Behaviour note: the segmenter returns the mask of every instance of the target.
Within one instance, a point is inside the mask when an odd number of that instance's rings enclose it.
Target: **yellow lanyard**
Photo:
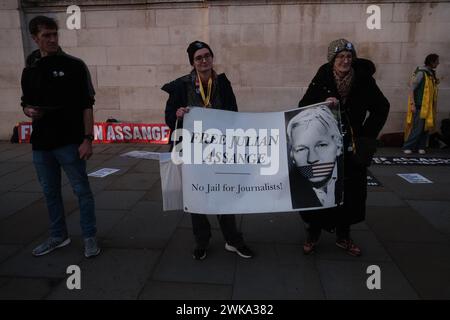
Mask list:
[[[210,102],[212,87],[212,78],[210,77],[208,81],[207,95],[205,97],[205,94],[200,76],[197,74],[198,79],[199,83],[200,92],[203,102],[204,106],[207,108],[211,107]]]

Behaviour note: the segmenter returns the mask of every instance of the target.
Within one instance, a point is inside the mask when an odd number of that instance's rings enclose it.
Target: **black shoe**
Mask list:
[[[202,247],[196,247],[193,252],[193,258],[196,260],[204,260],[206,258],[207,254],[206,248]]]
[[[225,249],[228,251],[237,253],[240,256],[244,258],[252,258],[254,255],[254,253],[244,244],[235,247],[226,243],[225,245]]]

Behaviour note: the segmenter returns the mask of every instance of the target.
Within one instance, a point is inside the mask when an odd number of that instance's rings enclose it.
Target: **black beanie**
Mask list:
[[[194,41],[188,46],[187,51],[190,63],[192,66],[194,63],[194,55],[196,51],[204,48],[208,49],[210,52],[212,57],[214,57],[214,55],[209,45],[204,42],[198,41]]]

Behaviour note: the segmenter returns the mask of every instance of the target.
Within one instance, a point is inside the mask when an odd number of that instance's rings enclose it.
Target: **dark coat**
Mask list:
[[[169,98],[166,104],[165,115],[165,121],[172,131],[175,129],[176,117],[176,111],[181,107],[185,107],[189,106],[189,91],[193,89],[195,79],[191,73],[166,84],[161,89],[169,94]],[[211,100],[212,102],[212,108],[238,112],[236,100],[230,81],[229,81],[224,73],[218,75],[214,81]],[[179,120],[178,128],[182,128],[182,124]]]
[[[356,59],[352,65],[355,72],[351,90],[344,105],[341,102],[341,117],[344,129],[347,133],[344,137],[344,191],[344,205],[335,209],[327,209],[320,213],[310,213],[302,214],[302,218],[307,222],[319,225],[325,229],[332,229],[337,225],[349,225],[363,221],[365,217],[365,205],[367,193],[367,168],[370,164],[373,155],[376,150],[376,138],[384,125],[389,112],[390,104],[378,87],[373,76],[376,70],[374,65],[371,61],[364,59]],[[342,100],[338,92],[334,78],[331,64],[327,63],[321,66],[309,86],[305,94],[299,103],[300,107],[325,101],[329,96]],[[356,153],[346,151],[352,142],[351,131],[356,145]]]
[[[53,55],[42,57],[39,50],[34,51],[26,58],[26,66],[23,70],[21,79],[22,95],[21,107],[34,106],[43,109],[43,117],[32,121],[33,130],[31,136],[32,150],[50,150],[70,144],[79,144],[83,142],[85,132],[83,114],[85,109],[92,109],[95,101],[95,95],[88,68],[82,60],[64,53],[59,47],[57,54]]]

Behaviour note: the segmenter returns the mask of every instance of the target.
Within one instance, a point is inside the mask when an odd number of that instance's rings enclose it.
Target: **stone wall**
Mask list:
[[[372,59],[377,67],[376,80],[391,103],[391,113],[383,132],[401,131],[406,106],[407,82],[415,66],[421,64],[428,53],[437,52],[441,57],[441,65],[437,68],[440,79],[439,118],[448,117],[450,110],[449,98],[450,14],[450,2],[417,2],[380,1],[382,30],[369,30],[366,26],[368,1],[344,2],[284,1],[289,4],[265,2],[261,4],[249,1],[205,1],[201,4],[172,1],[168,4],[150,4],[154,1],[110,1],[111,5],[99,5],[92,1],[81,1],[82,21],[81,30],[66,30],[66,6],[50,5],[33,5],[31,0],[23,10],[24,25],[36,14],[45,14],[56,17],[60,23],[60,42],[64,50],[83,59],[89,65],[97,93],[95,115],[97,122],[112,117],[125,121],[146,122],[162,122],[167,95],[159,89],[165,83],[190,71],[186,50],[187,44],[196,39],[208,42],[214,51],[216,69],[227,74],[233,85],[241,111],[274,111],[296,106],[304,91],[320,65],[325,62],[328,42],[337,38],[344,37],[354,42],[359,56]],[[7,138],[15,122],[24,117],[18,108],[20,71],[23,64],[23,58],[33,47],[29,36],[25,37],[24,47],[21,40],[19,13],[15,1],[5,1],[10,5],[2,5],[0,15],[1,40],[0,87],[2,98],[0,104],[0,139]]]
[[[20,81],[21,73],[24,63],[24,53],[22,39],[20,14],[18,10],[18,0],[6,0],[0,2],[0,139],[2,140],[10,138],[14,125],[19,121],[23,121],[25,116],[23,114],[19,104],[21,94]]]

